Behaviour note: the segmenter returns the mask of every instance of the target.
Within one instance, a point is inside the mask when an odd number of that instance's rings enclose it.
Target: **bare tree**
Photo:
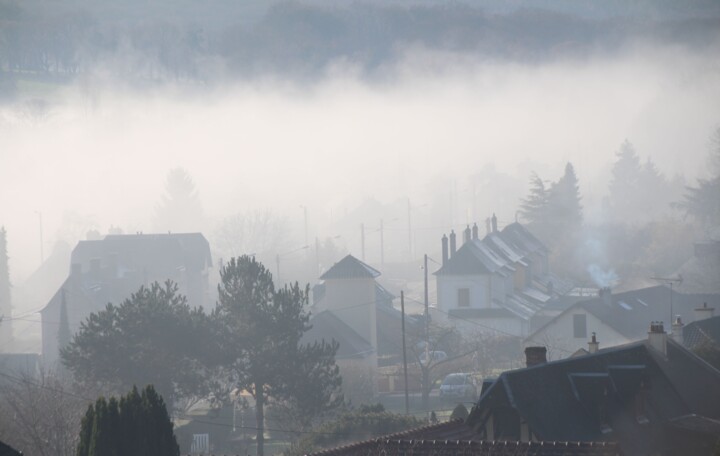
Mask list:
[[[82,415],[90,400],[86,399],[73,388],[70,377],[59,372],[41,369],[38,374],[24,373],[0,373],[0,420],[3,424],[0,428],[0,439],[29,455],[48,456],[74,456],[76,448]]]
[[[236,257],[242,255],[254,255],[262,258],[279,251],[287,250],[291,244],[289,242],[289,232],[287,220],[274,214],[269,210],[254,210],[256,211],[239,212],[222,220],[218,225],[214,234],[214,243],[225,257]]]

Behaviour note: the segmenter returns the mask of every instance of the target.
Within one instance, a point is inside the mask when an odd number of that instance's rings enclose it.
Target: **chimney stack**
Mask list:
[[[525,348],[526,362],[526,366],[530,367],[546,363],[547,361],[546,355],[547,351],[546,347],[542,346],[531,346]]]
[[[714,307],[708,307],[707,302],[705,302],[702,307],[697,307],[699,308],[694,309],[695,321],[698,321],[714,317]]]
[[[474,223],[473,227],[472,228],[472,238],[473,240],[477,240],[479,239],[479,235],[477,223]]]
[[[650,330],[648,332],[648,341],[650,346],[661,353],[665,356],[667,355],[667,335],[664,330],[664,326],[662,320],[657,322],[651,322],[650,326]]]
[[[486,235],[492,234],[491,233],[491,219],[488,217],[486,220]]]
[[[683,345],[684,341],[683,340],[683,331],[684,325],[682,321],[680,316],[678,315],[675,320],[672,324],[672,336],[673,340],[679,344]]]
[[[451,259],[454,255],[456,251],[456,235],[452,229],[449,237],[450,249],[450,257]]]
[[[468,224],[466,228],[463,232],[463,244],[464,244],[470,241],[471,237],[471,232],[470,227]]]
[[[588,344],[589,349],[588,350],[590,354],[596,353],[599,349],[599,343],[596,338],[596,333],[592,331],[592,335],[591,340]]]
[[[444,267],[448,260],[448,238],[444,233],[443,236],[441,240],[442,246],[442,267],[443,265]]]
[[[491,221],[492,225],[492,232],[495,233],[498,231],[497,226],[497,218],[495,214],[496,213],[493,213]]]

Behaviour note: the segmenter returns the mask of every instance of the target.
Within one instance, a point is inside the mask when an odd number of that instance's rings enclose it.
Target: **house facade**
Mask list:
[[[42,327],[42,351],[44,363],[51,364],[57,361],[59,354],[58,333],[64,307],[71,335],[75,333],[86,318],[92,313],[102,310],[108,303],[119,304],[144,285],[171,280],[178,284],[179,292],[187,297],[191,306],[207,306],[210,302],[208,270],[213,266],[208,242],[201,233],[182,234],[159,234],[109,235],[99,240],[80,241],[72,252],[69,276],[41,311]]]
[[[435,273],[437,280],[437,306],[432,318],[448,322],[466,332],[486,332],[523,337],[529,335],[531,318],[542,309],[544,304],[556,296],[571,290],[567,283],[549,273],[547,251],[544,245],[519,223],[513,223],[498,231],[495,215],[489,224],[491,228],[484,238],[480,240],[477,224],[463,231],[461,245],[457,247],[457,234],[453,231],[442,239],[442,265]]]
[[[720,295],[706,294],[688,294],[680,293],[664,286],[656,286],[614,294],[609,288],[601,289],[594,299],[585,299],[571,306],[529,335],[524,342],[525,346],[538,345],[547,346],[550,358],[557,359],[568,357],[584,344],[594,333],[600,344],[605,347],[620,345],[644,339],[647,334],[647,321],[664,321],[669,330],[671,301],[674,320],[679,316],[684,323],[691,323],[712,313],[695,310],[709,304],[711,309],[720,305]],[[673,337],[678,335],[680,328],[672,327]]]

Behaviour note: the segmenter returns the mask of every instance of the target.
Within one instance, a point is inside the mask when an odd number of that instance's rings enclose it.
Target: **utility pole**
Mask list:
[[[383,219],[381,219],[380,222],[380,239],[381,261],[381,265],[384,265],[384,234]]]
[[[403,362],[404,374],[405,405],[405,409],[406,415],[409,415],[409,395],[408,386],[407,363],[406,349],[405,328],[405,321],[404,298],[404,291],[401,291],[401,311],[402,333]]]
[[[411,214],[411,203],[409,198],[408,197],[407,206],[407,211],[408,233],[408,252],[409,258],[411,261],[413,257],[412,253],[412,237]]]
[[[319,247],[319,241],[317,237],[315,239],[315,245],[316,261],[317,275],[319,278],[320,274],[320,266]]]
[[[430,321],[429,310],[429,301],[428,278],[428,257],[426,253],[424,256],[424,267],[423,265],[424,273],[424,298],[425,314],[426,350],[429,349],[429,332],[429,325]]]
[[[364,223],[361,223],[361,257],[364,262],[365,260],[365,232]]]

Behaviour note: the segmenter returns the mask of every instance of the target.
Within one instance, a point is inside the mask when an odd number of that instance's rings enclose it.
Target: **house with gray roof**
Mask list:
[[[546,247],[524,227],[516,222],[498,231],[497,221],[493,215],[491,230],[484,238],[480,240],[477,224],[464,230],[462,243],[458,249],[454,231],[442,239],[442,266],[434,273],[437,279],[437,307],[432,318],[447,321],[465,332],[489,332],[524,337],[529,333],[531,319],[543,309],[544,305],[557,296],[572,290],[572,284],[558,279],[549,273]]]
[[[582,346],[593,332],[599,343],[606,347],[629,343],[646,338],[648,321],[666,322],[666,326],[670,329],[671,314],[675,321],[679,315],[686,324],[705,317],[701,308],[707,303],[711,308],[720,306],[720,294],[691,294],[681,293],[663,285],[651,287],[614,294],[609,288],[601,289],[598,296],[591,299],[583,298],[578,302],[565,310],[528,336],[524,341],[525,345],[542,345],[547,347],[552,358],[557,359],[569,356]],[[673,338],[679,336],[681,330],[672,325]]]
[[[178,284],[179,290],[193,307],[210,305],[209,270],[212,266],[212,259],[208,242],[201,233],[155,234],[137,234],[132,235],[107,235],[103,239],[80,241],[72,251],[69,276],[41,311],[42,327],[42,351],[44,363],[54,363],[58,358],[58,337],[61,309],[64,303],[71,334],[75,333],[90,314],[104,309],[108,303],[119,304],[144,285],[171,280]]]
[[[527,347],[527,368],[504,372],[485,389],[466,421],[483,439],[490,441],[602,441],[617,442],[623,454],[643,456],[654,455],[710,454],[720,436],[720,372],[666,335],[662,323],[653,323],[643,340],[629,344],[597,350],[593,354],[546,362],[546,347]]]

